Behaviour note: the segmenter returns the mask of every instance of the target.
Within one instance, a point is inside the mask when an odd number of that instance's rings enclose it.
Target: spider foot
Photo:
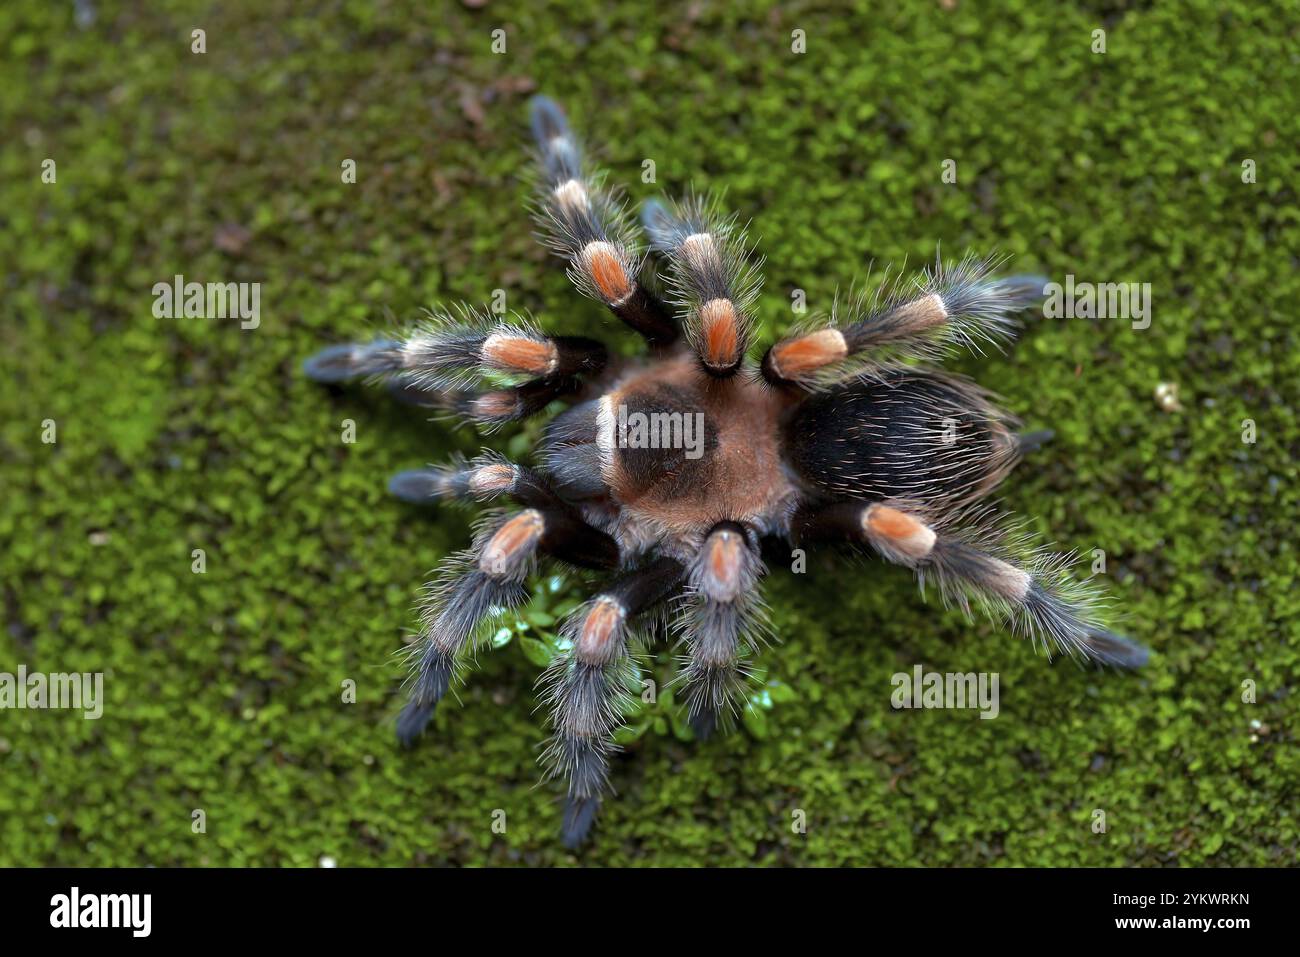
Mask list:
[[[570,796],[566,798],[562,827],[562,841],[565,847],[571,850],[578,848],[588,837],[601,803],[600,797],[577,798]]]
[[[1019,452],[1023,454],[1035,452],[1052,440],[1055,436],[1054,430],[1046,429],[1017,435],[1016,440]]]
[[[1133,640],[1115,633],[1098,629],[1089,634],[1086,643],[1090,657],[1104,665],[1130,669],[1140,668],[1147,664],[1150,654],[1149,649]]]
[[[302,366],[305,376],[317,382],[331,384],[341,383],[356,378],[380,372],[395,362],[400,343],[384,340],[377,340],[370,343],[351,343],[334,345],[324,348],[304,361]]]
[[[421,736],[436,710],[436,702],[423,705],[411,701],[403,709],[397,721],[396,732],[399,743],[406,748],[412,748],[416,740]]]
[[[689,724],[697,739],[702,742],[709,740],[717,729],[718,723],[716,713],[710,710],[701,710],[689,718]]]

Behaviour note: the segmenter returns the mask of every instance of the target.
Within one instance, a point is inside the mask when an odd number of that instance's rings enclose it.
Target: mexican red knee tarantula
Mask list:
[[[647,203],[642,216],[650,247],[665,261],[671,308],[639,281],[642,263],[637,232],[601,176],[588,166],[560,108],[540,97],[531,106],[540,170],[536,219],[546,243],[566,261],[574,284],[646,339],[647,357],[619,361],[590,338],[545,335],[527,322],[441,314],[398,338],[328,348],[306,362],[307,375],[326,383],[362,376],[385,380],[402,399],[448,409],[488,429],[538,413],[560,399],[571,404],[548,425],[533,468],[494,455],[394,476],[389,489],[403,500],[512,499],[521,509],[486,521],[470,549],[448,562],[422,602],[409,702],[398,720],[398,737],[408,745],[421,733],[492,617],[525,601],[524,580],[541,555],[583,568],[620,573],[563,625],[572,645],[542,676],[553,732],[543,759],[550,773],[569,780],[562,836],[573,847],[589,830],[608,780],[608,758],[626,699],[635,626],[671,603],[684,654],[678,677],[696,731],[706,734],[743,704],[747,667],[761,631],[760,540],[771,535],[802,547],[817,542],[864,546],[937,582],[943,597],[968,610],[971,599],[1030,639],[1082,658],[1129,668],[1144,663],[1146,651],[1097,624],[1095,594],[1064,571],[1065,558],[1030,548],[986,506],[976,506],[1047,433],[1017,434],[1015,420],[974,384],[915,361],[936,361],[953,349],[1005,341],[1014,334],[1013,314],[1036,301],[1042,280],[992,277],[990,263],[969,258],[850,307],[851,314],[771,345],[756,368],[746,361],[759,278],[741,229],[707,202]]]

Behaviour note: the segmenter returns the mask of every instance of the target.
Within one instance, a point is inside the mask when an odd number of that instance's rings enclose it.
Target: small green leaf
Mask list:
[[[526,457],[531,450],[532,442],[532,437],[526,432],[521,432],[511,438],[507,446],[508,453],[508,457],[512,459],[520,459]]]
[[[548,628],[554,625],[556,620],[554,616],[544,610],[536,609],[531,609],[525,613],[524,617],[534,626],[540,628]]]
[[[751,705],[745,709],[742,716],[743,722],[748,731],[757,739],[766,739],[768,732],[768,724],[766,715],[764,711]]]
[[[623,745],[628,744],[640,738],[645,732],[648,726],[648,722],[643,722],[631,725],[625,725],[619,728],[613,735],[613,740],[618,744]]]
[[[491,640],[491,646],[495,649],[501,648],[510,643],[513,636],[511,629],[507,627],[501,627],[493,636]]]
[[[522,636],[518,642],[528,660],[537,665],[545,667],[551,663],[553,655],[552,649],[542,642],[536,639]]]
[[[676,738],[683,742],[690,742],[695,739],[695,735],[685,715],[681,710],[671,712],[671,724],[673,733]]]
[[[798,696],[795,690],[791,687],[775,679],[767,682],[766,689],[773,702],[781,703],[795,701]]]

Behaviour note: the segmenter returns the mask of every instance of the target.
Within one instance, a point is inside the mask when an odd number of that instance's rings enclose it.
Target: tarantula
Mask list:
[[[495,616],[526,601],[525,580],[543,555],[580,568],[620,573],[562,625],[572,645],[542,676],[552,733],[542,759],[549,775],[568,779],[562,838],[572,848],[588,834],[608,782],[608,763],[627,697],[633,653],[667,604],[683,654],[677,676],[695,729],[701,736],[726,723],[743,701],[749,664],[763,636],[760,540],[774,536],[800,548],[814,542],[865,547],[936,582],[943,597],[968,611],[972,600],[1034,643],[1104,664],[1135,668],[1146,660],[1145,648],[1100,627],[1096,591],[1066,574],[1067,557],[1037,549],[982,500],[1047,433],[1018,434],[1016,421],[976,384],[927,365],[960,348],[1000,345],[1015,334],[1014,313],[1037,301],[1043,280],[992,277],[995,263],[970,257],[836,308],[824,323],[770,345],[757,365],[747,361],[760,274],[741,226],[707,200],[645,204],[642,219],[650,248],[664,260],[668,304],[641,281],[643,243],[622,202],[587,161],[559,106],[540,96],[530,107],[539,168],[534,216],[545,244],[566,261],[572,282],[646,339],[648,356],[622,361],[591,338],[546,335],[521,317],[442,313],[391,339],[329,347],[306,362],[306,374],[323,383],[365,377],[386,382],[402,399],[446,410],[488,429],[541,412],[562,399],[570,405],[547,425],[534,468],[493,455],[395,475],[389,489],[404,501],[512,499],[521,509],[489,516],[468,549],[447,562],[422,601],[408,701],[396,725],[405,745],[419,736]]]

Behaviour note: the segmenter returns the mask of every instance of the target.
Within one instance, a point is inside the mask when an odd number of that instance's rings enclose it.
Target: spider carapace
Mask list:
[[[748,669],[763,640],[760,542],[774,536],[798,547],[867,548],[937,584],[943,598],[968,610],[972,602],[1036,643],[1091,661],[1132,668],[1145,662],[1146,650],[1100,625],[1098,591],[1066,573],[1067,557],[1034,546],[983,498],[1049,433],[1022,433],[989,393],[937,366],[945,354],[1009,341],[1016,329],[1014,315],[1038,301],[1043,280],[994,277],[996,263],[971,257],[885,284],[873,297],[856,296],[820,322],[769,346],[758,363],[748,360],[760,269],[738,224],[707,200],[645,204],[638,229],[602,176],[588,165],[561,109],[541,96],[531,106],[538,161],[536,219],[542,239],[566,261],[574,284],[646,340],[644,359],[617,360],[594,338],[547,335],[521,316],[504,319],[467,309],[441,313],[390,339],[329,347],[306,362],[306,374],[325,383],[363,377],[385,381],[400,398],[448,410],[486,430],[566,404],[547,426],[531,467],[492,454],[394,476],[389,489],[410,502],[459,499],[510,503],[484,520],[470,548],[447,560],[422,598],[408,703],[397,722],[402,743],[416,740],[496,616],[526,601],[525,580],[540,558],[603,572],[606,584],[562,625],[571,645],[542,675],[552,729],[543,764],[568,784],[562,839],[572,847],[587,835],[609,781],[609,757],[627,700],[632,657],[654,630],[645,626],[666,619],[681,652],[677,678],[692,724],[701,735],[726,725],[745,701]],[[663,297],[642,281],[646,245],[661,261]]]

